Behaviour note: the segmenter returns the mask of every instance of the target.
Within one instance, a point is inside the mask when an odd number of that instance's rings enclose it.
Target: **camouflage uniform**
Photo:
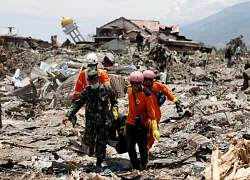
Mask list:
[[[116,104],[118,103],[114,91],[110,87],[106,85],[100,84],[99,89],[92,89],[89,85],[81,92],[80,99],[76,100],[70,107],[66,115],[71,120],[72,116],[76,114],[85,103],[87,103],[86,118],[86,122],[85,133],[82,140],[84,144],[90,147],[95,147],[96,151],[95,152],[95,156],[100,159],[104,159],[106,152],[106,146],[108,143],[108,128],[111,123],[111,116],[109,106],[108,108],[109,98],[112,107],[117,106]],[[95,137],[97,133],[97,138]]]

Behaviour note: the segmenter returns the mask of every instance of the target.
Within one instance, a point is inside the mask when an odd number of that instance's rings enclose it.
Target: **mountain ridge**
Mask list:
[[[225,46],[227,42],[231,39],[235,38],[243,34],[243,41],[248,45],[250,45],[250,23],[247,22],[250,21],[250,1],[246,2],[240,3],[224,9],[219,12],[208,17],[188,25],[180,27],[180,33],[191,39],[195,41],[203,42],[208,45],[212,46],[221,47]]]

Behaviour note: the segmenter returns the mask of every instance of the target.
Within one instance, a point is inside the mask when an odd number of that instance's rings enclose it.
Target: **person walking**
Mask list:
[[[80,73],[75,84],[74,92],[73,95],[73,99],[72,101],[76,100],[79,96],[79,95],[83,89],[84,89],[89,85],[89,81],[87,79],[87,74],[91,71],[96,71],[100,74],[99,79],[100,77],[100,83],[102,84],[106,83],[109,84],[110,82],[110,80],[106,72],[102,70],[97,67],[98,63],[98,59],[95,53],[90,53],[87,57],[88,68],[80,72]]]
[[[145,43],[143,47],[143,51],[145,48],[146,46],[149,51],[150,49],[150,43],[149,38],[150,40],[151,35],[147,35],[149,36],[146,36],[145,41]]]
[[[143,47],[142,44],[143,46],[143,36],[142,36],[140,31],[139,31],[136,37],[136,41],[138,50],[138,52],[141,52]]]
[[[233,52],[232,54],[231,48],[228,48],[226,51],[225,56],[227,64],[227,66],[229,69],[232,65],[232,58]]]
[[[205,49],[203,49],[202,58],[201,57],[203,67],[205,68],[207,63],[208,55]]]
[[[236,60],[240,60],[239,61],[241,60],[240,54],[241,56],[241,49],[239,45],[240,44],[237,44],[236,51]]]
[[[156,124],[158,128],[159,126],[159,125],[161,117],[161,113],[160,106],[165,102],[166,98],[165,96],[167,96],[168,100],[169,100],[175,103],[176,107],[178,112],[182,112],[182,106],[180,102],[177,99],[170,91],[167,87],[159,82],[154,82],[154,72],[150,70],[146,70],[143,72],[144,80],[143,84],[145,89],[149,91],[153,98],[154,107],[156,119]],[[154,143],[155,139],[153,135],[153,123],[151,127],[150,125],[149,133],[148,148],[148,152]]]
[[[126,134],[127,148],[133,169],[140,170],[147,170],[148,162],[148,153],[147,148],[149,132],[149,121],[151,121],[151,124],[156,124],[155,110],[152,97],[150,93],[145,89],[144,89],[142,85],[144,78],[142,73],[138,71],[135,71],[130,74],[130,81],[131,87],[128,88],[128,96],[129,106],[128,115],[126,121],[126,128],[125,130]],[[153,133],[155,138],[159,140],[160,136],[157,126],[154,126]],[[136,152],[135,147],[136,143],[138,145],[141,159],[141,163],[140,165]]]
[[[88,155],[91,156],[93,155],[95,149],[95,155],[97,159],[96,166],[96,172],[102,172],[102,163],[105,158],[106,152],[106,146],[109,140],[108,137],[108,128],[112,123],[111,116],[108,104],[111,103],[111,108],[113,113],[114,119],[118,119],[118,114],[117,99],[115,94],[113,90],[107,85],[101,84],[99,74],[97,71],[92,71],[87,74],[87,79],[90,85],[85,88],[81,93],[79,98],[71,104],[68,110],[64,119],[63,118],[63,123],[65,126],[68,121],[72,121],[72,117],[77,113],[84,104],[86,104],[86,110],[85,115],[86,119],[84,137],[83,135],[82,141],[88,148]]]

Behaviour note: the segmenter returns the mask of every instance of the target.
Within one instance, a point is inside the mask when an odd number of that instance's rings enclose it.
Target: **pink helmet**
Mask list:
[[[155,75],[153,71],[149,70],[146,70],[143,72],[144,78],[152,78],[153,79]]]
[[[135,71],[131,73],[130,76],[130,81],[135,82],[143,82],[144,78],[143,74],[139,71]]]

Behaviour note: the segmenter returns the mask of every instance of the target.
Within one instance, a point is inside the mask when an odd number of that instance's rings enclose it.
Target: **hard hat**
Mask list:
[[[87,60],[88,66],[90,66],[97,65],[98,63],[98,59],[95,53],[91,53],[87,56]]]
[[[87,78],[89,81],[94,80],[94,79],[99,78],[99,73],[96,71],[91,71],[87,74]]]
[[[131,73],[130,76],[130,81],[133,82],[143,82],[144,78],[143,74],[139,71],[135,71]]]
[[[149,70],[145,70],[143,73],[144,78],[152,78],[153,79],[155,75],[153,71]]]

